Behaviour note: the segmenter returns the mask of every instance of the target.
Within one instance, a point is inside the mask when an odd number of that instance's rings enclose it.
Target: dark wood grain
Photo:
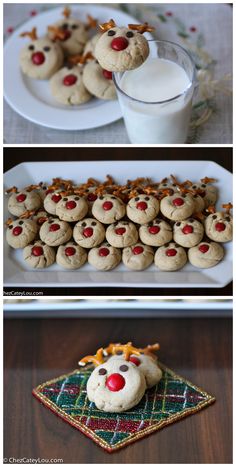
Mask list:
[[[5,364],[4,421],[4,456],[19,458],[61,458],[67,463],[232,463],[232,328],[231,319],[222,319],[105,319],[90,320],[82,319],[49,319],[5,320],[4,359]],[[168,427],[114,454],[108,454],[79,432],[58,418],[31,396],[32,388],[45,381],[75,369],[79,358],[94,351],[101,345],[111,341],[121,341],[134,340],[138,347],[159,340],[161,345],[160,360],[180,374],[201,387],[216,397],[216,402],[211,406],[198,413]]]
[[[182,148],[170,147],[172,148],[153,148],[147,147],[143,148],[129,147],[100,147],[74,147],[70,148],[66,147],[61,147],[57,148],[53,147],[48,148],[42,147],[33,148],[29,147],[10,147],[4,148],[4,171],[8,170],[12,167],[22,162],[36,161],[35,162],[44,160],[49,161],[81,161],[86,160],[90,161],[109,160],[170,160],[170,172],[172,172],[172,161],[185,160],[196,160],[213,161],[232,172],[232,149],[222,147],[214,148],[186,146]],[[155,288],[144,289],[128,288],[108,288],[104,293],[104,289],[90,288],[86,288],[86,294],[92,296],[105,293],[110,296],[125,295],[123,296],[142,295],[163,295],[163,290],[157,287]],[[85,290],[80,288],[42,288],[40,286],[36,289],[44,295],[72,295],[77,296],[84,295]],[[204,289],[204,295],[223,295],[232,296],[232,282],[223,288],[208,288]],[[175,295],[177,296],[186,295],[186,289],[174,289],[168,288],[168,295]],[[202,296],[202,289],[196,288],[187,290],[187,295]],[[34,289],[27,287],[27,283],[25,288],[20,288],[14,289],[18,292],[34,293]],[[3,292],[10,293],[13,289],[5,287]],[[94,173],[90,176],[96,176],[96,165],[94,166]],[[57,176],[56,168],[55,164],[55,176]]]

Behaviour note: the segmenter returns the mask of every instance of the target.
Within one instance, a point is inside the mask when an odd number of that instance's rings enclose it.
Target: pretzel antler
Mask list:
[[[62,14],[65,18],[69,18],[71,14],[71,9],[69,7],[65,7],[62,13]]]
[[[87,17],[88,23],[88,28],[91,29],[93,28],[94,29],[97,27],[98,21],[90,15],[88,13]]]
[[[132,30],[136,30],[140,33],[142,34],[146,32],[151,32],[155,30],[155,27],[150,26],[146,21],[145,23],[141,24],[128,24],[128,28]]]
[[[201,181],[201,182],[205,184],[217,182],[217,180],[213,178],[205,177],[199,181]]]
[[[233,206],[230,202],[226,204],[222,204],[222,207],[226,210],[226,214],[230,214],[230,210],[234,207]]]
[[[80,366],[85,366],[86,364],[91,362],[92,363],[96,366],[98,366],[103,363],[104,363],[103,354],[103,348],[99,348],[96,353],[95,355],[90,355],[86,356],[83,358],[78,362]]]
[[[156,351],[160,349],[160,347],[159,343],[155,343],[155,344],[148,345],[144,348],[142,349],[138,349],[142,352],[147,355],[152,354]]]
[[[99,27],[103,33],[114,27],[116,27],[116,24],[113,19],[110,19],[110,21],[102,24],[99,24]]]
[[[128,361],[131,354],[132,355],[140,355],[141,353],[141,351],[137,348],[132,345],[132,342],[128,342],[127,344],[122,345],[118,345],[116,344],[113,346],[112,353],[116,355],[117,351],[122,351],[124,355],[126,361]]]
[[[18,188],[15,186],[14,186],[10,188],[5,191],[5,194],[16,193],[18,192]]]
[[[31,217],[36,214],[36,211],[34,210],[28,210],[26,211],[19,216],[20,219],[27,219]]]
[[[9,218],[8,218],[5,223],[6,228],[7,227],[13,223],[13,219]]]
[[[209,205],[206,210],[206,212],[211,213],[209,214],[214,214],[216,211],[216,207],[213,205]]]
[[[116,348],[114,347],[121,345],[120,343],[110,343],[107,347],[103,349],[103,352],[105,356],[109,356],[107,355],[113,354],[115,353],[114,349]]]
[[[32,40],[36,40],[38,39],[37,32],[37,28],[35,27],[31,30],[33,31],[24,32],[20,34],[20,37],[28,37]]]
[[[67,38],[67,31],[60,28],[61,27],[52,26],[48,26],[48,31],[52,33],[53,35],[53,40],[57,40],[58,39],[63,41],[64,40]]]
[[[88,60],[90,60],[94,59],[94,57],[91,52],[87,52],[85,55],[81,55],[77,54],[69,57],[68,60],[68,62],[74,65],[80,64],[81,65],[85,64]]]

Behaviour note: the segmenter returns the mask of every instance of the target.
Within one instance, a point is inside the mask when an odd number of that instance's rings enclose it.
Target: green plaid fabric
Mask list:
[[[177,375],[162,365],[163,377],[159,384],[151,389],[147,390],[141,402],[135,407],[123,413],[116,414],[103,412],[97,409],[95,405],[88,400],[86,390],[86,384],[93,368],[87,368],[78,370],[41,385],[32,392],[39,400],[71,424],[86,434],[109,452],[116,450],[164,426],[199,410],[214,401],[213,397]]]

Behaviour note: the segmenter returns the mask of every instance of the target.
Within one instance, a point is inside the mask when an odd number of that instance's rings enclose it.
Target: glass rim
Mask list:
[[[183,92],[171,98],[160,101],[152,101],[150,102],[141,100],[128,95],[126,92],[121,89],[117,82],[116,74],[117,76],[119,72],[114,72],[112,73],[113,79],[115,86],[121,94],[135,102],[151,105],[168,103],[172,101],[176,100],[182,96],[184,96],[194,84],[196,80],[196,69],[195,64],[192,57],[188,51],[183,47],[175,42],[163,40],[161,40],[151,39],[146,41],[151,42],[152,42],[168,44],[176,46],[182,50],[189,59],[193,67],[193,71],[191,79],[191,81],[188,86],[187,86]],[[123,72],[124,73],[127,71]]]

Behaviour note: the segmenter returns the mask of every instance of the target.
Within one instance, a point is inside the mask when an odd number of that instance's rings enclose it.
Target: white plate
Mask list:
[[[198,287],[202,288],[211,287],[218,288],[227,285],[232,279],[232,264],[233,252],[232,243],[224,244],[225,258],[214,268],[200,270],[194,267],[189,263],[182,270],[175,272],[161,272],[153,265],[143,272],[130,271],[122,264],[110,272],[95,271],[88,263],[77,271],[62,270],[55,264],[48,269],[38,271],[30,269],[22,259],[22,250],[13,250],[4,242],[4,272],[5,286],[32,287],[137,287],[153,287],[164,288],[173,287],[188,288]],[[14,185],[20,188],[32,184],[36,184],[41,181],[50,182],[52,178],[57,176],[72,180],[78,183],[85,181],[89,177],[94,176],[100,180],[104,179],[107,174],[113,175],[118,183],[124,183],[128,179],[144,176],[159,180],[172,173],[181,180],[190,179],[197,181],[206,176],[218,179],[217,185],[219,192],[219,199],[217,205],[220,209],[221,203],[232,201],[232,174],[214,162],[208,161],[116,161],[100,161],[98,162],[57,162],[23,163],[8,171],[4,176],[5,189]],[[9,217],[7,209],[7,199],[5,199],[5,219]]]
[[[22,74],[19,65],[19,54],[21,49],[28,40],[27,38],[19,38],[20,32],[29,31],[36,25],[39,36],[45,34],[47,26],[55,22],[61,17],[62,7],[54,8],[42,13],[26,22],[17,29],[6,42],[4,49],[4,96],[10,106],[18,113],[25,118],[33,122],[49,128],[64,130],[82,130],[89,129],[105,125],[120,119],[122,115],[118,101],[104,101],[94,98],[88,103],[78,106],[70,107],[57,103],[51,95],[49,89],[49,81],[44,81],[31,79]],[[119,24],[139,23],[139,21],[131,16],[117,9],[113,9],[105,6],[93,5],[81,5],[79,6],[71,6],[72,11],[75,16],[85,21],[87,20],[86,16],[89,13],[101,23],[105,22],[112,18]]]

